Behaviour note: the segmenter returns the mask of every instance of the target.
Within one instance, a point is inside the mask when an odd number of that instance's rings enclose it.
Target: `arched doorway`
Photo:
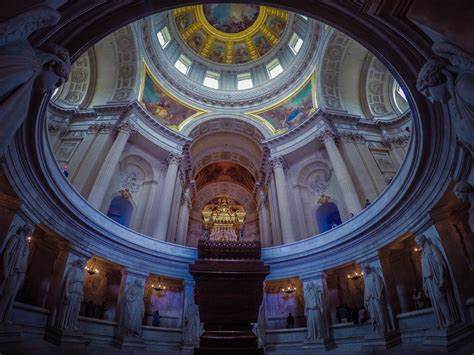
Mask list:
[[[127,199],[123,197],[119,196],[112,200],[107,213],[107,216],[117,222],[127,227],[129,226],[131,219],[133,210],[133,206],[131,202]]]
[[[336,204],[332,202],[328,202],[323,204],[317,209],[316,214],[316,218],[320,234],[321,233],[330,230],[334,225],[338,225],[342,223],[338,208]]]

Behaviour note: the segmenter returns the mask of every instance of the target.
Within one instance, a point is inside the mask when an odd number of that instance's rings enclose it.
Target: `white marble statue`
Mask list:
[[[256,329],[256,335],[258,339],[259,344],[264,345],[265,343],[266,318],[265,301],[265,295],[263,295],[261,304],[258,311],[258,315]]]
[[[28,40],[29,35],[36,30],[56,24],[60,18],[60,14],[53,8],[46,6],[38,6],[0,23],[0,77],[0,155],[5,149],[14,133],[23,122],[28,112],[31,97],[33,93],[38,96],[60,86],[66,80],[71,68],[68,52],[63,48],[52,43],[46,43],[40,48],[33,48]]]
[[[86,260],[81,258],[82,259],[75,260],[70,266],[65,275],[62,286],[62,291],[54,325],[57,328],[64,330],[77,330],[77,323],[84,292],[84,268],[86,264]]]
[[[200,317],[199,308],[197,304],[195,304],[194,295],[194,289],[192,293],[188,299],[184,314],[183,335],[184,341],[188,343],[192,343],[200,341],[201,330],[200,323]]]
[[[474,187],[465,180],[461,180],[455,185],[454,189],[454,193],[457,198],[463,203],[469,204],[469,222],[471,230],[474,231]]]
[[[325,309],[324,304],[323,291],[321,287],[317,287],[313,282],[306,284],[304,291],[305,309],[305,315],[307,323],[307,340],[312,341],[329,337],[328,336],[328,331],[327,324],[325,321]]]
[[[386,298],[386,293],[384,281],[374,268],[367,264],[362,264],[362,270],[364,273],[364,298],[365,306],[369,314],[373,327],[373,331],[380,333],[384,333],[393,329],[391,323],[389,311]]]
[[[444,59],[431,59],[421,68],[417,81],[417,89],[433,102],[438,101],[449,104],[450,113],[453,118],[452,122],[457,134],[459,140],[469,149],[473,152],[474,144],[474,57],[453,44],[444,42],[442,43],[435,43],[432,48],[433,52]]]
[[[448,328],[461,322],[460,316],[458,311],[456,299],[452,287],[448,268],[444,258],[439,248],[432,243],[427,237],[423,235],[416,236],[416,241],[422,249],[421,256],[421,261],[424,292],[431,301],[435,315],[437,328]]]
[[[13,303],[19,289],[23,284],[28,263],[29,249],[27,238],[33,233],[34,227],[29,224],[23,224],[17,231],[7,242],[2,254],[2,270],[0,284],[0,325],[4,325],[10,322],[10,314],[13,307]]]
[[[126,289],[119,316],[119,334],[126,337],[139,337],[141,334],[142,326],[142,322],[144,314],[144,287],[142,281],[136,278],[135,281]]]

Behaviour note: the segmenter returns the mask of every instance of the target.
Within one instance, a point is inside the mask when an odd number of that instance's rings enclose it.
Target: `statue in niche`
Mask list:
[[[469,211],[469,222],[471,231],[474,231],[474,187],[465,180],[462,180],[457,183],[454,188],[454,193],[457,198],[463,203],[468,204],[470,208]]]
[[[323,291],[321,287],[315,286],[313,282],[306,284],[304,291],[305,309],[304,315],[307,321],[307,340],[312,341],[329,337],[328,336],[327,322],[326,324],[324,311],[325,312]]]
[[[29,252],[29,243],[28,239],[32,234],[34,230],[33,226],[29,224],[25,224],[16,230],[17,231],[7,242],[2,255],[2,270],[0,284],[0,325],[6,325],[10,320],[10,315],[17,292],[24,282],[25,275],[27,268]]]
[[[450,113],[452,117],[452,122],[457,134],[459,140],[469,149],[473,152],[474,130],[474,57],[453,44],[444,42],[442,43],[435,43],[432,48],[433,52],[444,59],[432,59],[425,63],[418,76],[417,83],[417,89],[427,97],[432,102],[437,101],[448,104]]]
[[[436,321],[436,327],[441,329],[448,328],[461,322],[454,293],[451,284],[450,274],[445,260],[439,248],[432,243],[425,235],[420,235],[415,238],[417,243],[422,249],[421,256],[421,260],[423,283],[423,289],[426,295],[431,301],[435,315]]]
[[[136,278],[133,283],[126,289],[120,313],[119,322],[119,334],[123,336],[138,337],[141,335],[142,325],[142,321],[144,313],[144,303],[143,299],[144,295],[144,289],[142,281]]]
[[[73,262],[67,271],[64,278],[62,288],[61,298],[55,321],[55,327],[65,330],[77,330],[78,318],[82,300],[83,300],[84,289],[83,285],[84,281],[84,268],[87,261],[81,258]]]
[[[184,316],[184,324],[183,333],[184,341],[190,343],[199,342],[201,333],[200,320],[199,305],[195,304],[194,293],[194,289],[189,298],[185,309]]]
[[[384,333],[394,329],[390,316],[390,311],[387,304],[385,286],[384,281],[381,276],[377,273],[375,269],[368,264],[362,264],[362,270],[364,273],[364,296],[365,306],[370,316],[373,327],[373,331],[379,333]]]
[[[266,316],[265,303],[265,295],[263,295],[262,300],[262,302],[259,308],[257,321],[256,328],[256,333],[258,340],[259,344],[264,345],[265,343]],[[264,288],[265,290],[265,285]]]

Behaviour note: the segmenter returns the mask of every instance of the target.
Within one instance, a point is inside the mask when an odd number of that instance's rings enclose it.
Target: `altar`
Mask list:
[[[213,203],[206,205],[202,212],[203,220],[204,240],[221,241],[235,241],[243,239],[244,226],[246,213],[242,205],[234,204],[230,204],[229,198],[222,197]]]

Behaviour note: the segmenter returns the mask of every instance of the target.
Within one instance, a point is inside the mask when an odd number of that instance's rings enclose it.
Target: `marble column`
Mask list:
[[[287,190],[286,182],[286,178],[284,170],[284,161],[282,157],[276,157],[271,160],[275,181],[276,191],[279,211],[283,242],[288,243],[292,242],[296,240],[296,236],[294,231],[293,222],[291,218],[290,208]]]
[[[179,213],[178,224],[176,242],[179,244],[186,245],[187,236],[189,220],[189,216],[191,207],[190,188],[187,186],[183,192],[183,194]]]
[[[326,130],[318,137],[323,143],[329,156],[336,177],[342,192],[344,201],[346,205],[348,212],[355,214],[360,211],[362,208],[353,182],[347,167],[335,141],[336,136],[332,131]]]
[[[161,203],[158,210],[157,219],[157,224],[154,231],[153,236],[158,239],[162,240],[166,240],[168,225],[171,213],[172,202],[174,193],[174,188],[178,174],[179,165],[181,161],[182,157],[179,155],[171,153],[167,160],[168,166],[164,182],[163,188],[163,192],[161,196]]]
[[[117,128],[118,132],[117,136],[104,161],[96,178],[88,198],[90,204],[97,209],[100,209],[109,185],[113,177],[118,163],[130,136],[136,133],[135,127],[131,124],[126,122],[127,123],[120,124]]]
[[[272,239],[270,233],[271,233],[270,224],[270,218],[269,211],[267,205],[267,197],[265,192],[263,188],[260,188],[259,190],[258,213],[259,211],[259,223],[260,239],[263,247],[272,246]]]

